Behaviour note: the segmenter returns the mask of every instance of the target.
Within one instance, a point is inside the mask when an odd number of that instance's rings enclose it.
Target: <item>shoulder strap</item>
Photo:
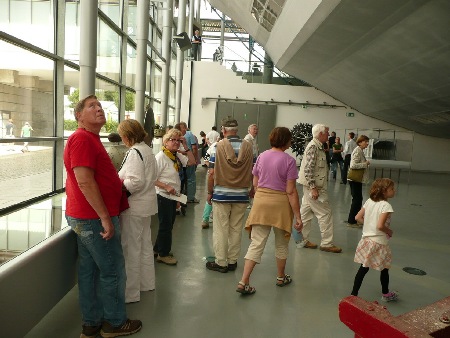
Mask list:
[[[121,170],[129,154],[129,152],[128,150],[121,164],[119,169],[117,170],[119,171]],[[143,162],[143,157],[141,153],[138,149],[134,148],[129,149],[131,150],[132,149],[136,150],[136,151]]]
[[[135,150],[136,150],[136,151],[143,162],[143,157],[140,151],[136,148],[131,148]]]

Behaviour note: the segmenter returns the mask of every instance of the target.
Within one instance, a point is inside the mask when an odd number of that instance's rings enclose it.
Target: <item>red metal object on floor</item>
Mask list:
[[[340,300],[339,309],[339,319],[355,333],[355,338],[423,338],[427,337],[442,338],[450,338],[450,325],[441,319],[448,317],[450,309],[450,296],[439,301],[429,305],[399,316],[392,316],[386,307],[376,302],[369,302],[353,295]]]

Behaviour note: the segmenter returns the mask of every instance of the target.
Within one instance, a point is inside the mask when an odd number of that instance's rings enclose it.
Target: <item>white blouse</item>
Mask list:
[[[162,150],[156,155],[157,171],[157,180],[161,182],[169,185],[174,188],[179,193],[181,189],[181,183],[180,179],[179,174],[174,167],[174,163]],[[177,152],[177,156],[180,160],[183,166],[186,166],[188,159],[187,157]],[[159,195],[162,190],[163,192],[162,196],[164,196],[165,190],[158,187],[156,187],[156,191]]]
[[[130,148],[125,156],[126,158],[118,174],[124,185],[131,194],[128,198],[128,200],[130,207],[129,211],[143,217],[147,217],[156,214],[158,210],[156,196],[155,183],[157,172],[156,160],[151,148],[144,142],[141,142],[134,145]],[[135,149],[138,149],[142,156],[142,160],[139,154]]]

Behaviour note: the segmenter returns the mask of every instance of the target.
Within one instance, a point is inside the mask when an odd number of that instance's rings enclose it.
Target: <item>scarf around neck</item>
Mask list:
[[[183,181],[184,177],[184,173],[182,169],[182,164],[180,160],[176,155],[176,152],[174,153],[167,149],[166,147],[162,146],[162,148],[161,148],[163,152],[173,163],[175,169],[178,173],[179,175],[180,181]]]

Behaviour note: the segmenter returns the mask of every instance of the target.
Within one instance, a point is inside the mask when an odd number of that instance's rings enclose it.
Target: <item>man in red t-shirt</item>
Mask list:
[[[73,231],[77,234],[79,260],[78,273],[79,301],[82,314],[82,337],[93,337],[99,335],[128,335],[139,331],[142,326],[141,320],[128,320],[125,307],[125,285],[126,281],[125,264],[120,240],[119,215],[120,202],[122,194],[122,184],[112,163],[100,139],[99,133],[106,121],[104,112],[100,103],[95,96],[91,95],[79,102],[75,108],[75,117],[78,122],[78,128],[68,139],[64,154],[64,161],[67,172],[66,191],[67,198],[66,209],[66,218]]]

